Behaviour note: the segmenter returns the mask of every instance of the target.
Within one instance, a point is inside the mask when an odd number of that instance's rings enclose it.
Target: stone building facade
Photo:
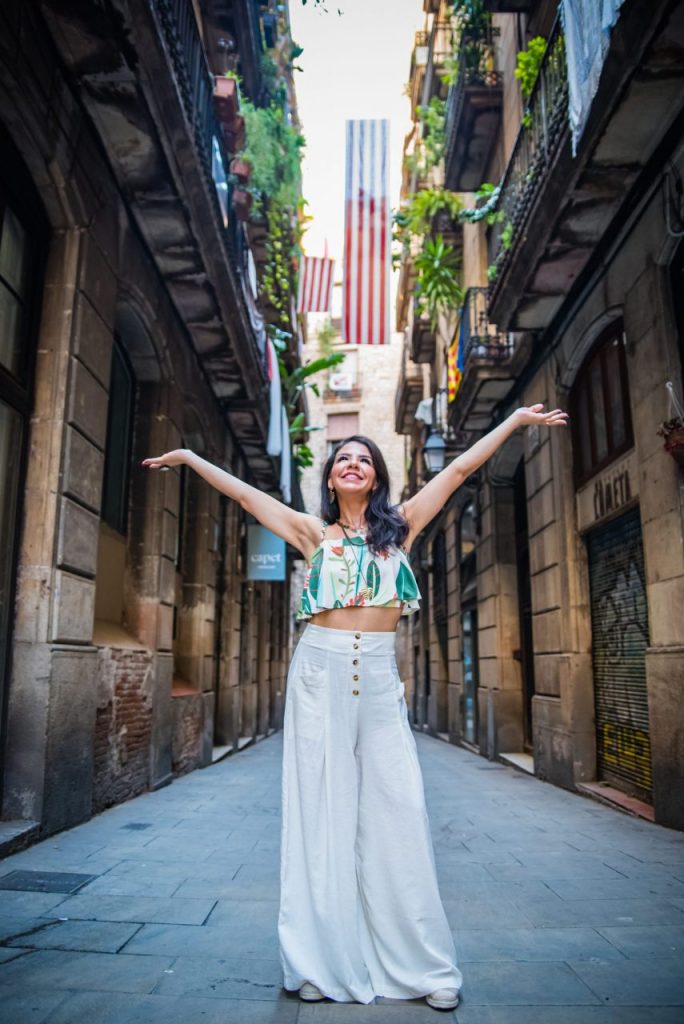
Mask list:
[[[684,24],[680,3],[623,3],[606,38],[597,91],[574,145],[568,111],[567,37],[555,2],[484,3],[492,18],[478,36],[450,23],[460,72],[446,93],[446,149],[441,181],[470,207],[483,206],[474,194],[483,182],[500,186],[492,217],[455,225],[454,243],[462,252],[465,296],[454,335],[421,336],[404,297],[406,344],[418,361],[405,380],[427,371],[437,428],[451,457],[522,404],[567,408],[572,420],[568,432],[527,430],[514,435],[492,460],[462,487],[422,539],[419,557],[431,603],[412,635],[416,680],[415,723],[492,759],[501,758],[566,788],[581,790],[674,828],[684,828],[684,703],[684,511],[682,467],[657,431],[671,415],[666,382],[683,396],[684,326],[681,306],[684,226],[680,184],[684,170]],[[517,53],[536,35],[547,42],[532,95],[524,100],[514,74]],[[398,397],[412,441],[412,486],[426,478],[421,452],[426,432],[410,418],[419,394],[401,380]],[[462,379],[452,403],[445,400],[447,349],[453,343],[460,353]],[[428,34],[448,18],[447,5],[426,2]],[[420,87],[430,92],[430,72],[423,67]],[[473,73],[472,55],[478,46],[481,60]],[[411,289],[410,260],[402,272]]]
[[[244,512],[188,471],[144,471],[142,459],[183,445],[279,497],[280,460],[267,455],[268,383],[263,325],[249,285],[246,235],[216,185],[226,186],[227,155],[215,119],[211,75],[201,37],[211,35],[211,9],[164,2],[94,5],[10,2],[0,12],[0,522],[4,539],[0,567],[0,634],[2,834],[15,844],[71,826],[103,808],[211,762],[217,748],[234,750],[280,726],[289,634],[289,586],[246,580]],[[236,1],[223,8],[221,31],[235,30],[243,81],[257,103],[262,35],[255,5]]]

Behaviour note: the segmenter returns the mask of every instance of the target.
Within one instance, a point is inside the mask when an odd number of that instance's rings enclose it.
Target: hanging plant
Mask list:
[[[460,268],[460,260],[455,250],[444,242],[443,236],[439,234],[434,238],[427,239],[422,251],[416,258],[415,264],[418,276],[416,286],[417,307],[422,316],[423,312],[429,316],[433,330],[437,329],[439,315],[449,316],[462,305],[464,292],[458,279]]]
[[[446,212],[452,220],[457,220],[463,208],[462,200],[457,194],[445,189],[427,188],[409,196],[407,204],[394,213],[395,232],[393,237],[403,246],[407,245],[411,236],[423,237],[430,233],[435,216]]]
[[[252,167],[250,187],[255,197],[255,214],[259,215],[265,200],[272,200],[285,207],[296,208],[301,192],[301,162],[305,139],[287,120],[283,107],[272,101],[267,107],[257,107],[248,100],[243,100],[241,109],[245,120],[245,144],[238,156]]]
[[[546,51],[547,42],[545,38],[538,36],[531,39],[525,50],[518,52],[516,66],[514,74],[516,79],[520,81],[521,92],[524,100],[527,101],[531,95],[538,77],[544,55]]]
[[[433,167],[438,165],[443,158],[446,146],[446,101],[436,96],[431,98],[428,104],[423,106],[417,106],[416,112],[422,124],[422,168],[425,173]]]

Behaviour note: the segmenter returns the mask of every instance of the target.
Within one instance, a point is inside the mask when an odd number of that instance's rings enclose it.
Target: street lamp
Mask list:
[[[427,439],[423,449],[423,454],[426,470],[430,475],[434,475],[438,473],[444,468],[445,462],[445,450],[446,446],[443,437],[437,433],[431,433]]]

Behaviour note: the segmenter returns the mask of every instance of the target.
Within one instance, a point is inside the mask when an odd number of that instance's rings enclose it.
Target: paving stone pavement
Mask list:
[[[304,1004],[283,989],[277,942],[280,776],[282,734],[277,734],[224,761],[109,810],[86,823],[5,859],[0,866],[0,886],[12,871],[72,872],[94,876],[74,893],[0,889],[0,1021],[4,1024],[326,1024],[414,1024],[442,1019],[468,1024],[680,1024],[684,1019],[684,835],[635,818],[419,733],[416,738],[423,771],[442,895],[453,931],[465,985],[457,1012],[435,1012],[423,1002],[379,999],[371,1006],[333,1003]]]

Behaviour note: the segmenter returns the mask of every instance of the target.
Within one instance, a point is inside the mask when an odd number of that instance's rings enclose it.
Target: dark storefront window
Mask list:
[[[135,381],[125,356],[118,343],[113,345],[111,373],[102,503],[102,519],[119,534],[126,534],[128,515],[128,491],[130,472],[132,425],[135,391]]]
[[[580,486],[596,473],[632,446],[632,429],[629,408],[624,336],[622,322],[616,322],[605,332],[580,371],[573,389],[571,404],[573,413],[575,469],[576,485]]]
[[[676,317],[681,371],[680,383],[682,387],[680,393],[684,392],[684,242],[680,242],[670,268],[670,281]]]
[[[462,728],[464,739],[473,744],[477,744],[478,730],[478,687],[477,616],[477,568],[476,557],[477,527],[476,510],[473,502],[469,502],[464,508],[460,518],[459,529],[460,578],[461,590],[461,620],[463,677]]]
[[[24,205],[9,197],[0,183],[0,539],[0,720],[4,730],[7,674],[15,592],[16,563],[21,509],[21,499],[24,453],[32,404],[31,393],[32,360],[38,308],[37,297],[41,274],[38,260],[42,247],[43,225],[30,219],[35,215],[35,198],[25,204],[30,214],[25,216]],[[0,171],[12,172],[9,180],[16,180],[22,177],[13,157],[3,149],[3,164]]]

